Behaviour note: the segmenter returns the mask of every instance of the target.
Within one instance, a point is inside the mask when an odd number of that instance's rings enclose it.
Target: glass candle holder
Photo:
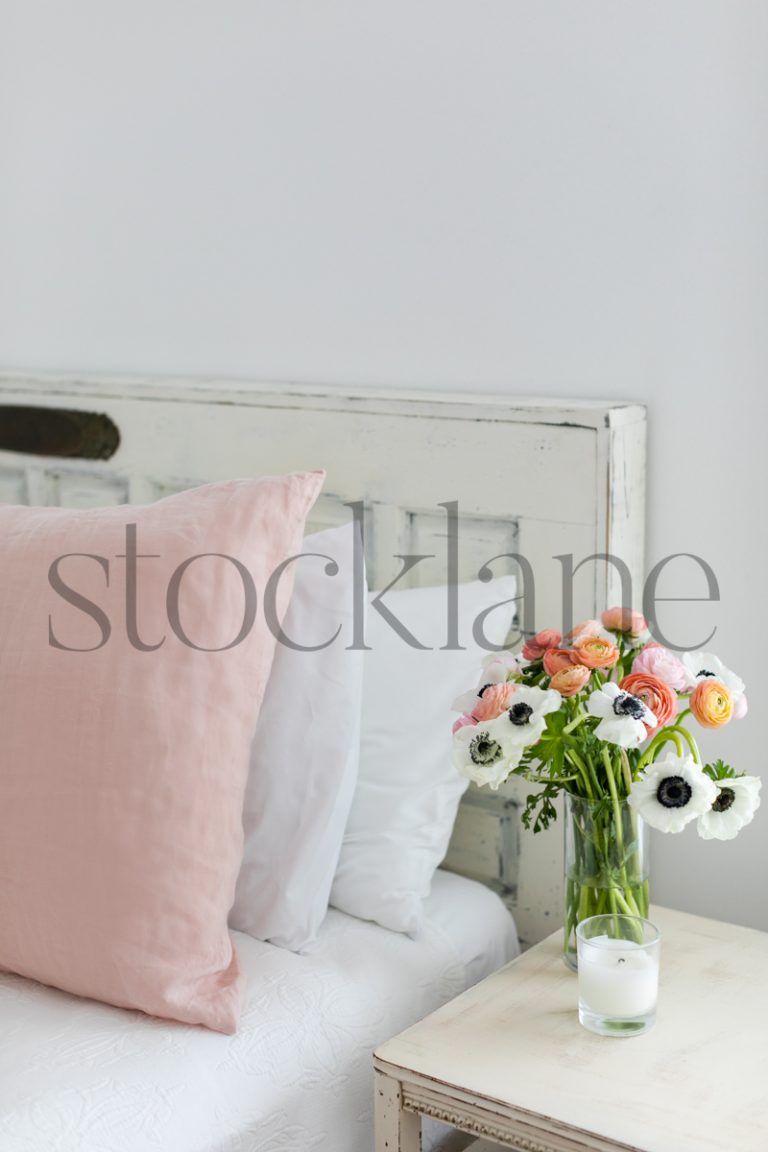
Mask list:
[[[579,1020],[586,1029],[601,1035],[616,1037],[629,1037],[641,1034],[653,1026],[656,1014],[661,936],[657,927],[645,918],[618,914],[605,914],[587,918],[577,925]]]

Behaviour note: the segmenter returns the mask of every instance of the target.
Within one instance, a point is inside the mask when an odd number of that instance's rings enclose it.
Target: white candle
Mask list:
[[[594,1014],[614,1018],[630,1018],[643,1016],[654,1009],[657,997],[658,977],[658,958],[650,954],[640,945],[632,941],[615,939],[602,935],[581,943],[578,964],[579,997],[583,1007]]]

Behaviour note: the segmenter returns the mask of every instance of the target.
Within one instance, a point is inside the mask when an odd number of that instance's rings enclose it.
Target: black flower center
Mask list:
[[[488,688],[492,687],[492,684],[489,683],[482,686],[479,690],[477,695],[481,699]]]
[[[482,731],[470,741],[469,752],[471,760],[477,765],[486,766],[494,763],[502,757],[501,745],[491,737],[487,731]]]
[[[619,694],[613,702],[613,709],[614,713],[620,716],[628,716],[634,719],[639,720],[643,718],[645,714],[645,707],[641,700],[630,694]]]
[[[673,776],[662,779],[657,790],[657,799],[661,805],[667,808],[680,808],[685,807],[692,797],[692,789],[690,785],[683,777]]]
[[[725,786],[720,791],[712,805],[712,809],[719,813],[727,811],[733,804],[736,798],[734,790]]]
[[[697,673],[697,677],[708,677],[715,678],[715,673],[710,671],[706,669],[702,669]]]
[[[530,718],[533,713],[533,709],[528,703],[520,702],[515,704],[510,708],[508,713],[511,723],[517,726],[522,726],[529,723]]]

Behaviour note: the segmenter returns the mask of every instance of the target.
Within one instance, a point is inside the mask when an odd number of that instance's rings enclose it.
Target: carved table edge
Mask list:
[[[636,1145],[619,1142],[580,1128],[572,1128],[557,1120],[489,1098],[485,1099],[469,1091],[415,1074],[376,1058],[375,1062],[378,1071],[399,1082],[403,1108],[449,1125],[475,1136],[508,1145],[522,1152],[643,1152]]]

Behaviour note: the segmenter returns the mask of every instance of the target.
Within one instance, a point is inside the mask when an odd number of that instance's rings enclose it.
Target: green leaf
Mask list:
[[[528,829],[532,827],[534,834],[544,830],[556,819],[557,813],[554,802],[561,789],[559,782],[553,782],[546,785],[541,792],[531,794],[527,797],[526,805],[521,817],[524,827]]]
[[[726,763],[722,759],[718,759],[711,764],[704,765],[703,770],[713,781],[736,778],[740,775],[745,775],[745,773],[737,773],[735,769]]]

